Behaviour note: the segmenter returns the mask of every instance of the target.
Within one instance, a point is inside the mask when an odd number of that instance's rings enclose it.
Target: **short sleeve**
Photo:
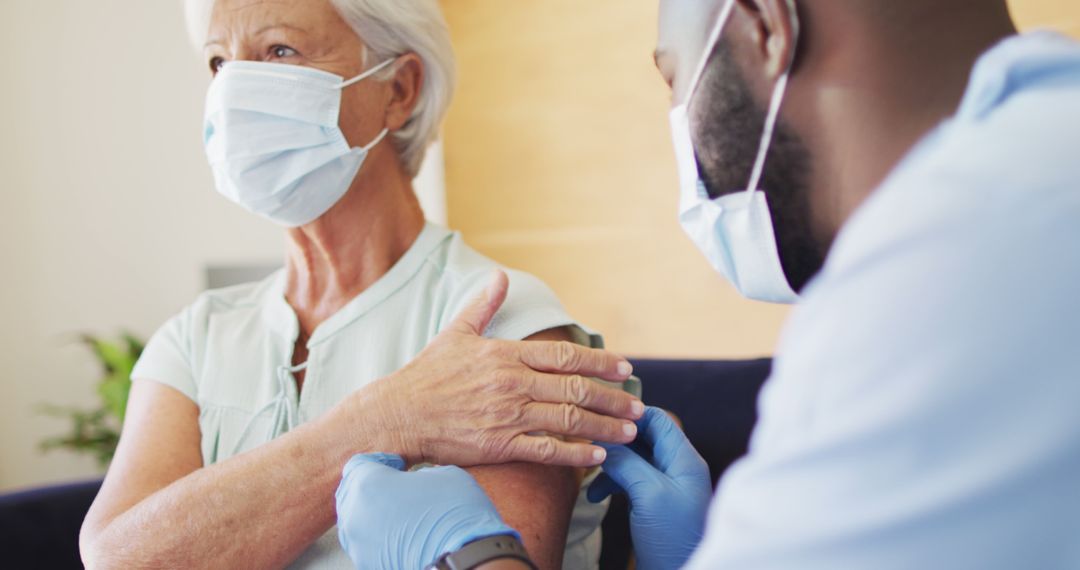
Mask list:
[[[523,272],[510,270],[507,273],[510,283],[506,300],[491,322],[485,333],[487,337],[508,340],[520,340],[550,329],[569,326],[579,326],[565,310],[553,291],[538,278]],[[490,283],[491,271],[487,269],[471,272],[462,278],[451,301],[451,307],[444,314],[444,321],[439,328],[444,328],[474,299],[481,294]]]
[[[565,310],[553,291],[544,283],[534,276],[516,271],[509,271],[510,286],[506,300],[503,306],[493,319],[487,331],[488,337],[515,340],[519,340],[549,329],[578,325]]]
[[[151,380],[166,385],[179,391],[194,402],[198,402],[191,357],[191,321],[192,310],[188,308],[168,321],[151,337],[132,372],[133,381]]]
[[[604,348],[604,339],[601,335],[578,322],[568,314],[555,294],[543,281],[531,275],[518,271],[508,270],[510,284],[506,301],[491,322],[485,334],[490,338],[509,340],[521,340],[544,331],[568,326],[573,342],[584,346],[600,349]],[[454,317],[489,285],[491,277],[490,269],[476,272],[466,277],[465,286],[461,287],[440,328],[445,328]],[[623,390],[637,397],[642,397],[641,379],[634,377],[620,385],[596,379],[601,384]]]

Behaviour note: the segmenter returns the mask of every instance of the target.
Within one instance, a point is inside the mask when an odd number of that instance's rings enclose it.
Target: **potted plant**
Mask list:
[[[67,435],[47,439],[40,443],[42,450],[66,449],[74,452],[93,455],[102,467],[107,466],[115,452],[123,423],[131,382],[131,373],[144,347],[144,343],[133,335],[124,333],[117,342],[93,335],[85,334],[80,337],[80,342],[89,348],[102,366],[103,374],[97,385],[98,406],[92,409],[78,409],[46,405],[41,407],[42,413],[56,417],[70,419],[71,429]]]

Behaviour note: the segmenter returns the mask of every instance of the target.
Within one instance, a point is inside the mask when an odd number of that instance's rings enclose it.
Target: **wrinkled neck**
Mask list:
[[[423,229],[425,222],[419,203],[407,178],[397,169],[367,169],[369,165],[365,164],[359,175],[343,198],[324,215],[311,224],[288,230],[286,298],[296,312],[303,330],[310,334],[318,324],[330,316],[385,275],[409,249]]]

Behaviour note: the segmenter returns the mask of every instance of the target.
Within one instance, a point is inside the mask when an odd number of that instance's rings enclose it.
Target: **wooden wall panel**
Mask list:
[[[771,353],[785,310],[742,300],[721,278],[713,273],[677,225],[677,177],[667,124],[668,92],[652,65],[656,20],[655,0],[447,0],[445,4],[460,64],[461,84],[445,128],[449,217],[451,226],[462,231],[472,245],[503,263],[536,273],[555,289],[573,315],[605,334],[610,347],[628,354],[681,357],[751,356]]]
[[[1080,3],[1076,0],[1011,0],[1010,4],[1015,18],[1019,26],[1025,29],[1039,27],[1051,28],[1068,33],[1075,37],[1080,38]]]

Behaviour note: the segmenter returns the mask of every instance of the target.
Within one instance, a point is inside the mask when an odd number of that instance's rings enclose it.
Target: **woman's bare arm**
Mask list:
[[[351,455],[376,451],[401,454],[411,463],[430,461],[468,465],[523,461],[568,465],[592,465],[592,445],[527,435],[541,430],[614,442],[627,441],[620,427],[640,416],[641,402],[617,391],[583,383],[574,397],[554,394],[536,382],[536,374],[597,376],[618,382],[630,376],[623,358],[563,343],[508,343],[479,337],[505,297],[507,284],[504,276],[499,290],[478,299],[414,361],[400,371],[353,394],[323,416],[249,452],[208,467],[202,465],[197,406],[177,391],[146,379],[133,385],[123,436],[104,485],[84,523],[79,546],[89,568],[186,567],[215,568],[286,566],[335,522],[334,494],[344,465]],[[551,412],[566,403],[586,409],[573,424],[554,421]],[[491,414],[491,409],[506,410],[518,420],[508,424],[503,414]],[[417,448],[435,454],[429,458],[414,452]],[[448,440],[447,434],[469,434]],[[410,411],[423,409],[422,419]]]
[[[341,437],[340,416],[333,412],[250,452],[203,469],[197,406],[177,391],[156,382],[140,380],[133,383],[125,429],[109,474],[85,521],[80,539],[85,564],[90,568],[185,567],[197,568],[284,567],[335,523],[333,497],[343,465],[356,450],[354,440]]]
[[[531,464],[507,464],[466,469],[473,475],[495,505],[505,522],[521,534],[523,543],[531,558],[541,570],[557,570],[561,568],[570,520],[581,482],[580,470]]]
[[[506,523],[521,534],[525,546],[531,557],[541,570],[556,570],[561,568],[572,511],[578,495],[584,470],[523,463],[500,464],[466,469],[473,475],[495,505]],[[526,339],[532,341],[572,341],[572,334],[563,328],[541,332]]]

